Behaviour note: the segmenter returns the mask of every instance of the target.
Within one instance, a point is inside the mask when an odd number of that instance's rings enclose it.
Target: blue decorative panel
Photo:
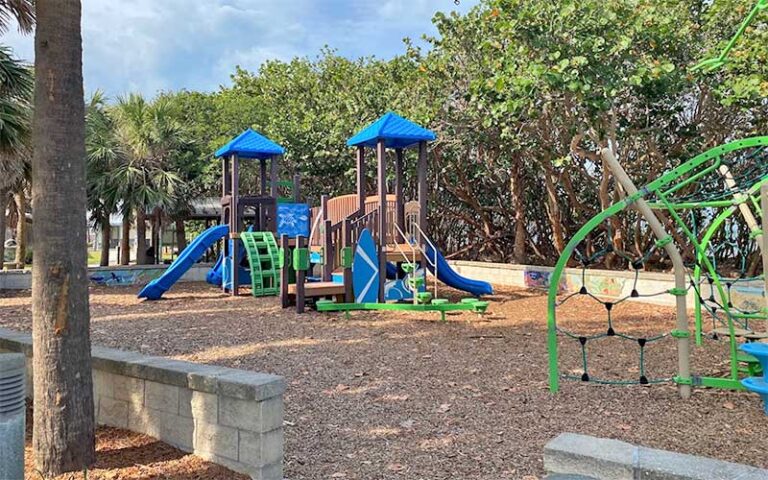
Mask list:
[[[278,238],[285,234],[290,238],[294,238],[300,235],[306,237],[310,235],[310,209],[308,204],[298,204],[280,203],[277,209],[277,228]]]

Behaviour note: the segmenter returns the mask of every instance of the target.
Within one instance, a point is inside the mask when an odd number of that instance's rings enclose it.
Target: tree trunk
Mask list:
[[[176,219],[175,222],[176,237],[177,247],[178,252],[181,253],[187,246],[185,227],[185,222],[181,219]]]
[[[15,261],[17,269],[23,269],[26,264],[27,240],[27,235],[26,208],[27,201],[25,193],[22,191],[14,193],[14,198],[18,214],[17,218],[16,239]]]
[[[123,213],[121,233],[120,254],[120,265],[129,265],[130,261],[130,237],[131,221],[130,210]]]
[[[87,270],[84,105],[82,70],[81,5],[79,0],[36,0],[36,9],[34,114],[33,125],[32,197],[35,208],[34,228],[36,237],[32,292],[34,396],[33,449],[36,469],[45,477],[72,471],[81,471],[95,462],[94,414]]]
[[[136,260],[137,265],[144,265],[148,263],[146,253],[147,249],[146,232],[146,215],[144,206],[141,206],[136,209],[136,233],[137,237],[136,242],[137,247]]]
[[[110,248],[111,234],[110,215],[105,213],[101,220],[101,247],[100,266],[108,266],[109,264]]]
[[[512,172],[510,172],[510,190],[512,201],[513,216],[515,221],[515,228],[513,254],[513,259],[516,264],[523,264],[526,262],[526,255],[525,251],[527,236],[525,209],[525,190],[523,182],[523,173],[520,168],[520,165],[516,165]]]
[[[547,195],[546,204],[546,209],[552,232],[552,242],[559,256],[565,249],[566,244],[565,239],[565,232],[561,220],[562,216],[558,202],[557,188],[553,180],[553,171],[550,163],[544,164],[544,172],[543,172],[545,187]]]
[[[0,190],[0,271],[4,268],[5,251],[6,231],[6,210],[8,203],[8,199],[9,195],[7,190]]]

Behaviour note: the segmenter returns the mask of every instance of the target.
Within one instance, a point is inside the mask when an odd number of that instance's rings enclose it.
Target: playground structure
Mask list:
[[[767,302],[768,280],[768,216],[768,137],[754,137],[729,143],[712,149],[684,163],[638,190],[623,168],[613,145],[601,151],[602,160],[626,195],[623,200],[610,206],[587,222],[567,244],[551,275],[548,298],[548,337],[550,390],[557,393],[561,378],[604,384],[652,384],[672,381],[677,384],[680,396],[687,399],[695,386],[740,390],[746,388],[768,397],[768,382],[759,375],[765,371],[768,345],[760,342],[768,337],[768,305],[741,305],[733,299],[733,291],[741,284],[759,285]],[[666,294],[676,296],[676,325],[674,329],[651,336],[638,337],[624,333],[611,314],[613,307],[627,300]],[[639,357],[636,377],[631,379],[598,378],[590,372],[589,345],[610,338],[637,343]],[[601,299],[587,287],[585,270],[608,256],[620,257],[635,270],[635,283],[630,295],[621,298]],[[686,298],[689,293],[694,295],[695,343],[700,346],[705,338],[728,341],[729,371],[724,377],[693,374],[690,358],[691,347]],[[604,332],[590,335],[570,331],[558,323],[558,309],[576,296],[584,296],[604,305],[608,324]],[[644,254],[634,257],[618,248],[613,239],[611,220],[619,214],[628,215],[657,239]],[[637,290],[637,275],[652,255],[666,255],[674,269],[675,287],[667,291],[648,294]],[[646,350],[656,342],[669,336],[677,342],[677,373],[671,377],[651,377],[646,374],[645,361]],[[723,66],[729,53],[759,12],[768,8],[768,1],[760,0],[719,57],[700,63],[695,69],[710,70]],[[561,373],[558,355],[559,338],[577,342],[581,353],[580,374]],[[581,286],[563,295],[563,273],[573,256],[582,268]],[[763,276],[748,277],[747,258],[751,252],[757,252],[762,258]],[[693,263],[686,265],[679,249],[683,241],[694,248]],[[720,271],[717,258],[728,257],[736,266],[737,273]],[[712,318],[712,329],[706,334],[703,320],[704,312]]]
[[[280,296],[283,307],[295,304],[299,313],[304,311],[307,300],[311,300],[318,310],[399,309],[440,312],[444,320],[446,310],[486,311],[487,303],[473,298],[456,305],[438,297],[438,280],[477,296],[493,292],[489,284],[464,278],[455,273],[426,234],[427,193],[426,178],[427,142],[435,138],[433,133],[393,113],[388,113],[348,141],[349,145],[357,148],[357,193],[334,198],[323,195],[320,206],[311,211],[307,204],[299,203],[300,189],[298,175],[289,184],[278,181],[280,159],[284,152],[283,147],[249,128],[219,149],[214,155],[222,160],[221,224],[206,229],[184,250],[161,277],[149,283],[139,294],[139,298],[158,299],[209,249],[224,238],[221,256],[207,276],[207,281],[233,295],[239,295],[240,286],[250,284],[252,296]],[[403,177],[405,149],[418,146],[418,201],[405,203]],[[240,159],[251,159],[260,161],[260,191],[258,195],[242,195],[239,190]],[[378,175],[378,195],[366,196],[365,147],[377,149]],[[386,148],[395,150],[395,193],[388,195],[386,181]],[[434,274],[434,291],[426,291],[427,269]],[[279,187],[292,188],[292,198],[279,198]],[[371,270],[364,275],[363,257],[367,259]],[[320,268],[320,276],[313,276],[313,266]],[[407,303],[390,303],[386,301],[411,301]],[[364,287],[365,295],[356,293]]]
[[[207,250],[223,239],[222,253],[207,277],[208,282],[221,288],[232,295],[238,295],[241,286],[250,284],[252,296],[278,295],[280,278],[279,271],[280,253],[277,247],[276,236],[280,232],[293,238],[300,234],[308,235],[309,215],[309,205],[299,203],[300,193],[300,183],[298,175],[289,182],[279,182],[279,163],[284,151],[283,147],[249,128],[216,151],[215,156],[222,159],[222,187],[220,224],[209,228],[191,242],[161,277],[152,281],[139,292],[139,297],[154,300],[158,299],[193,265],[204,255]],[[258,160],[260,168],[260,191],[258,195],[241,195],[239,189],[240,159]],[[279,197],[280,187],[292,190],[291,197]],[[247,268],[243,265],[247,257]]]
[[[280,245],[287,255],[283,262],[281,286],[281,303],[285,309],[293,304],[300,313],[305,310],[307,300],[313,300],[318,311],[385,310],[439,311],[444,319],[445,311],[456,310],[484,311],[488,304],[473,298],[456,305],[438,297],[437,280],[476,296],[493,293],[490,285],[461,277],[452,270],[427,234],[427,144],[436,138],[434,133],[390,111],[347,141],[348,146],[356,148],[357,193],[334,198],[322,197],[320,207],[313,211],[313,225],[309,238],[297,236],[293,246],[288,235],[280,237]],[[417,201],[405,202],[404,168],[406,150],[411,148],[417,149]],[[377,164],[377,195],[369,196],[366,191],[366,148],[375,149]],[[395,150],[394,195],[387,192],[387,149]],[[313,263],[322,265],[321,276],[313,279],[309,273]],[[427,291],[427,269],[434,275],[434,291]]]

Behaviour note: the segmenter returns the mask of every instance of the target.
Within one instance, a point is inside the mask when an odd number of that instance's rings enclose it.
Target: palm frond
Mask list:
[[[19,31],[23,33],[31,33],[35,24],[35,11],[34,0],[0,0],[0,33],[6,33],[12,20],[17,22]]]

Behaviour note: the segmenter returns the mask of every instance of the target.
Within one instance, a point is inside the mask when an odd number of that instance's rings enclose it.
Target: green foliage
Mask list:
[[[29,162],[27,158],[29,150],[31,105],[33,85],[33,75],[30,67],[14,57],[10,49],[6,47],[0,46],[0,193],[5,192],[9,189],[18,187],[19,183],[29,176]]]
[[[555,2],[516,0],[485,0],[466,14],[437,14],[433,20],[438,32],[425,53],[406,41],[404,53],[389,60],[374,58],[347,59],[326,48],[317,57],[267,62],[254,72],[236,68],[230,85],[211,93],[181,91],[161,94],[152,103],[130,95],[106,110],[114,120],[114,136],[125,157],[108,169],[133,190],[117,195],[147,203],[161,203],[181,217],[191,198],[219,195],[221,167],[212,152],[249,126],[261,132],[288,149],[281,171],[284,178],[300,171],[304,196],[315,205],[321,194],[340,195],[354,191],[354,152],[344,144],[351,135],[390,109],[438,132],[430,160],[430,225],[441,246],[469,257],[551,263],[575,229],[621,195],[600,162],[599,149],[614,144],[632,178],[643,184],[705,148],[731,139],[767,131],[768,14],[753,23],[721,72],[691,73],[690,67],[722,50],[755,0],[566,0]],[[642,229],[615,220],[616,248],[642,251],[651,239]],[[242,192],[258,189],[258,162],[242,162]],[[414,178],[414,160],[406,158],[406,182]],[[373,192],[374,168],[369,168],[369,192]],[[89,154],[106,154],[108,149],[89,149]]]

